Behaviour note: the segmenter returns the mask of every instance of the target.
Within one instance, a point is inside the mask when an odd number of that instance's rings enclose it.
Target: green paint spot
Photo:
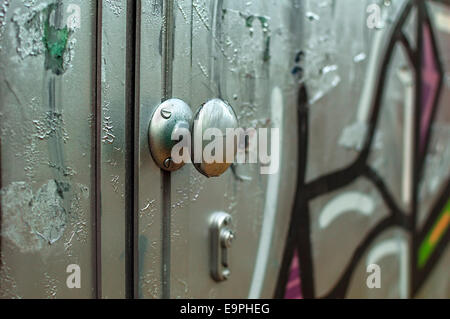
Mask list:
[[[269,18],[264,16],[256,15],[245,15],[242,13],[240,13],[240,16],[245,19],[245,23],[246,27],[250,29],[250,35],[253,36],[253,25],[255,20],[259,21],[262,28],[263,34],[263,48],[264,46],[263,55],[263,60],[264,62],[268,62],[271,58],[270,53],[270,46],[271,40],[269,24]]]
[[[267,28],[268,26],[268,24],[269,18],[264,16],[259,16],[257,17],[261,24],[263,28]]]
[[[270,36],[267,36],[265,42],[265,49],[263,55],[263,61],[265,62],[269,61],[271,57],[270,54],[270,44],[271,40]]]
[[[418,267],[423,268],[426,264],[436,247],[445,231],[444,230],[437,240],[433,243],[430,239],[433,233],[441,220],[446,214],[450,214],[450,199],[444,208],[443,212],[439,216],[437,220],[432,228],[427,235],[424,240],[421,244],[419,248],[418,255]]]
[[[61,29],[51,24],[50,20],[52,13],[57,14],[57,4],[50,4],[46,9],[46,16],[44,24],[44,29],[42,41],[43,41],[46,51],[46,58],[45,65],[46,69],[51,70],[54,74],[60,75],[64,73],[64,55],[67,49],[68,40],[70,35],[70,31],[67,26]]]
[[[253,22],[255,18],[256,17],[252,15],[250,16],[249,16],[245,19],[246,27],[251,28],[253,26]]]

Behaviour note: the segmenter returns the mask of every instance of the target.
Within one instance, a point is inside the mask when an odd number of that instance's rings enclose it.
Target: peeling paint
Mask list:
[[[43,247],[44,243],[53,244],[62,236],[66,225],[66,212],[62,205],[63,201],[62,196],[62,191],[55,181],[51,180],[40,188],[34,196],[30,185],[24,182],[15,182],[10,185],[1,191],[2,199],[2,207],[3,219],[2,236],[12,242],[23,252],[31,252],[39,250]]]
[[[58,13],[58,5],[43,3],[29,9],[27,13],[22,13],[21,9],[16,10],[12,19],[16,28],[17,48],[17,52],[20,58],[24,59],[31,56],[35,57],[45,53],[45,68],[52,71],[55,75],[61,75],[70,67],[70,63],[73,57],[73,52],[76,41],[71,38],[73,31],[66,26],[60,28],[56,26],[55,17]]]
[[[305,83],[308,89],[309,104],[315,103],[330,92],[341,83],[341,77],[339,73],[339,66],[337,63],[338,52],[335,31],[330,23],[317,23],[317,21],[333,21],[333,2],[327,0],[319,3],[314,1],[307,2],[307,10],[305,14],[305,28],[304,33],[306,34],[304,47],[302,49],[302,57],[295,57],[295,63],[292,73],[295,79],[300,83]]]
[[[140,294],[139,292],[140,297],[144,297],[144,291],[146,296],[151,296],[151,297],[156,299],[161,297],[161,283],[159,279],[158,281],[158,276],[157,272],[153,269],[151,269],[151,270],[144,274],[145,275],[140,276]]]
[[[34,197],[31,203],[31,209],[32,217],[28,215],[32,231],[47,242],[49,245],[53,244],[60,239],[64,232],[66,226],[67,220],[66,210],[63,207],[63,196],[64,188],[53,180],[51,180],[40,188]]]
[[[10,2],[9,0],[4,0],[0,6],[0,52],[2,48],[2,44],[1,44],[3,37],[4,32],[6,25],[6,20],[9,6]]]
[[[46,54],[45,67],[50,70],[54,73],[58,75],[64,73],[64,55],[68,46],[68,42],[69,38],[71,32],[67,26],[60,28],[50,22],[52,13],[56,14],[57,9],[56,5],[52,4],[47,7],[45,12],[46,16],[44,24],[42,41],[44,44],[46,50]]]
[[[55,112],[49,111],[44,114],[42,118],[38,120],[34,120],[33,123],[36,129],[36,137],[41,140],[47,140],[53,137],[60,139],[66,143],[69,137],[67,132],[65,129],[65,124],[62,113]]]
[[[63,175],[61,176],[68,177],[72,177],[76,175],[78,173],[71,167],[67,166],[63,167],[54,163],[50,162],[49,161],[48,166],[51,168],[55,169]]]
[[[22,0],[23,3],[25,7],[32,7],[36,5],[37,0]]]
[[[114,15],[119,16],[122,14],[123,10],[122,1],[120,0],[106,0],[106,3],[111,11],[112,11]]]
[[[64,197],[70,191],[67,183],[50,180],[45,184],[34,194],[30,184],[25,182],[15,182],[1,190],[3,219],[2,236],[14,244],[24,253],[32,252],[41,250],[46,245],[53,245],[62,238],[68,225],[73,226],[74,232],[79,237],[87,238],[86,228],[87,222],[82,220],[82,211],[79,204],[81,197],[87,198],[89,195],[88,188],[82,185],[78,185],[79,189],[74,191],[74,195],[71,201],[70,209],[64,208]]]
[[[18,43],[17,52],[21,59],[24,59],[30,56],[37,56],[45,52],[45,47],[42,39],[44,35],[44,31],[43,28],[45,16],[44,15],[47,4],[43,3],[24,13],[19,9],[15,11],[12,20],[15,25],[17,33],[17,41]]]

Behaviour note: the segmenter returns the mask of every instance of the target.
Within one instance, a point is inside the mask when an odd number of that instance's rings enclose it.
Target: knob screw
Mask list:
[[[162,110],[161,108],[161,116],[165,119],[170,119],[172,115],[172,112],[169,110],[163,108]]]
[[[232,243],[235,237],[234,233],[230,230],[223,230],[221,233],[221,242],[224,248],[231,248]]]
[[[227,268],[226,270],[225,268],[222,272],[222,275],[224,279],[225,280],[226,280],[230,277],[231,273],[231,271]]]
[[[165,160],[163,164],[165,168],[169,169],[171,167],[172,163],[172,159],[170,158],[169,158]]]

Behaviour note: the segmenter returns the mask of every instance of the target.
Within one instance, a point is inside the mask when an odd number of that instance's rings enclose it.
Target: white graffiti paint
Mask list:
[[[368,216],[372,214],[375,208],[374,200],[368,195],[363,193],[357,192],[346,192],[348,193],[341,194],[332,199],[331,201],[326,204],[321,213],[319,219],[319,224],[321,229],[325,229],[331,224],[340,216],[345,213],[356,212]]]
[[[273,229],[275,226],[275,219],[277,210],[279,193],[281,178],[281,174],[279,170],[274,174],[268,175],[267,194],[265,202],[264,217],[256,262],[249,294],[249,299],[260,298],[261,291],[263,286],[267,265],[269,262],[270,249],[272,241]],[[272,108],[272,121],[276,127],[282,127],[283,115],[283,97],[281,89],[279,87],[275,87],[272,92],[271,106]],[[281,152],[276,153],[278,157],[277,162],[281,163]],[[283,141],[283,130],[280,128],[280,141]]]

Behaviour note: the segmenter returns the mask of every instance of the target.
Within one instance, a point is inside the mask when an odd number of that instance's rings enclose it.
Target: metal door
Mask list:
[[[134,139],[127,131],[133,132],[127,110],[134,95],[129,67],[135,63],[134,50],[128,50],[128,42],[135,42],[135,32],[130,33],[128,1],[2,1],[0,10],[1,120],[1,236],[0,296],[4,298],[124,298],[129,290],[131,269],[130,245],[133,232],[129,182],[135,172],[127,170],[134,150],[127,138]],[[81,276],[74,287],[67,283],[70,275],[75,272]],[[157,181],[152,183],[152,189],[159,189]]]
[[[101,185],[96,179],[97,165],[97,150],[100,146],[95,113],[97,72],[96,39],[96,1],[83,1],[71,6],[67,0],[63,6],[42,1],[32,4],[28,1],[2,1],[0,21],[1,46],[0,50],[1,156],[1,253],[0,288],[1,298],[44,298],[91,298],[97,295],[97,238],[96,225],[98,221],[97,190]],[[71,265],[77,265],[81,270],[81,287],[77,289],[66,289],[67,268]]]
[[[448,294],[448,281],[443,280],[449,257],[448,178],[448,82],[448,5],[441,1],[357,1],[274,0],[262,1],[202,0],[0,1],[0,298],[233,298],[381,296],[406,297]],[[279,167],[270,174],[261,174],[266,162],[233,165],[219,177],[206,178],[191,163],[172,173],[158,167],[149,149],[149,124],[159,105],[175,97],[187,104],[193,114],[212,98],[227,103],[233,110],[242,129],[278,128],[279,136],[268,143],[279,145],[279,151],[268,154]],[[214,249],[219,243],[216,216],[229,216],[235,239],[227,249],[227,281],[214,275]],[[365,285],[366,265],[372,259],[388,269],[382,289],[372,290]],[[365,15],[372,4],[381,11],[379,24],[370,29]],[[349,19],[348,12],[358,14]]]
[[[243,298],[272,297],[278,275],[296,183],[297,153],[297,129],[295,104],[297,92],[293,79],[283,76],[291,71],[289,63],[295,43],[295,34],[291,33],[295,7],[290,1],[269,1],[259,2],[185,0],[168,2],[166,23],[175,29],[164,41],[168,46],[166,53],[174,58],[167,61],[170,74],[166,84],[166,95],[184,100],[195,111],[207,101],[217,98],[229,103],[235,111],[241,128],[280,128],[279,142],[272,139],[271,143],[281,143],[279,157],[279,170],[273,174],[265,175],[260,173],[261,164],[234,165],[220,177],[207,178],[199,173],[192,164],[185,165],[182,169],[171,174],[163,185],[168,194],[170,205],[163,207],[163,222],[170,231],[164,239],[168,248],[163,257],[169,269],[163,288],[166,297],[177,298]],[[236,236],[228,255],[230,275],[227,281],[217,282],[211,277],[210,262],[211,247],[210,220],[217,211],[231,214],[233,228]]]
[[[247,5],[229,1],[147,1],[138,3],[136,10],[139,19],[137,36],[139,93],[137,97],[139,113],[139,157],[137,202],[138,208],[136,243],[137,280],[136,291],[139,297],[190,298],[200,297],[225,298],[272,296],[283,250],[296,176],[296,109],[288,106],[296,100],[295,88],[281,74],[289,69],[287,57],[290,53],[288,25],[284,24],[290,14],[291,4],[275,2]],[[187,103],[194,112],[207,101],[216,98],[226,101],[232,106],[242,128],[276,127],[281,129],[282,151],[279,158],[280,170],[273,175],[260,175],[260,165],[237,165],[218,178],[205,178],[190,163],[174,173],[162,172],[152,160],[148,149],[147,130],[151,115],[160,102],[171,98],[178,98]],[[211,252],[210,219],[217,211],[231,214],[236,238],[229,256],[231,275],[226,282],[216,282],[211,276],[210,256]],[[271,55],[284,55],[285,59],[273,59]]]
[[[295,93],[280,74],[289,67],[272,59],[273,54],[288,54],[286,41],[287,29],[281,22],[288,13],[291,5],[273,3],[251,7],[220,1],[101,1],[76,2],[59,0],[52,2],[3,2],[1,10],[1,147],[2,231],[1,254],[2,297],[85,297],[226,297],[271,296],[279,265],[269,260],[280,260],[295,180],[296,158],[295,110],[284,107],[295,99]],[[205,179],[190,165],[173,174],[162,172],[152,159],[148,145],[148,126],[152,113],[159,103],[175,96],[188,103],[193,110],[211,98],[227,100],[233,106],[242,127],[282,127],[283,152],[279,159],[281,170],[270,176],[259,175],[259,165],[235,167],[219,178]],[[219,211],[231,213],[237,237],[230,256],[231,276],[226,283],[216,283],[210,276],[209,221],[211,214]],[[81,288],[70,289],[66,281],[74,266],[81,271]],[[284,193],[283,200],[278,200],[279,193]],[[261,12],[257,16],[246,12]]]

